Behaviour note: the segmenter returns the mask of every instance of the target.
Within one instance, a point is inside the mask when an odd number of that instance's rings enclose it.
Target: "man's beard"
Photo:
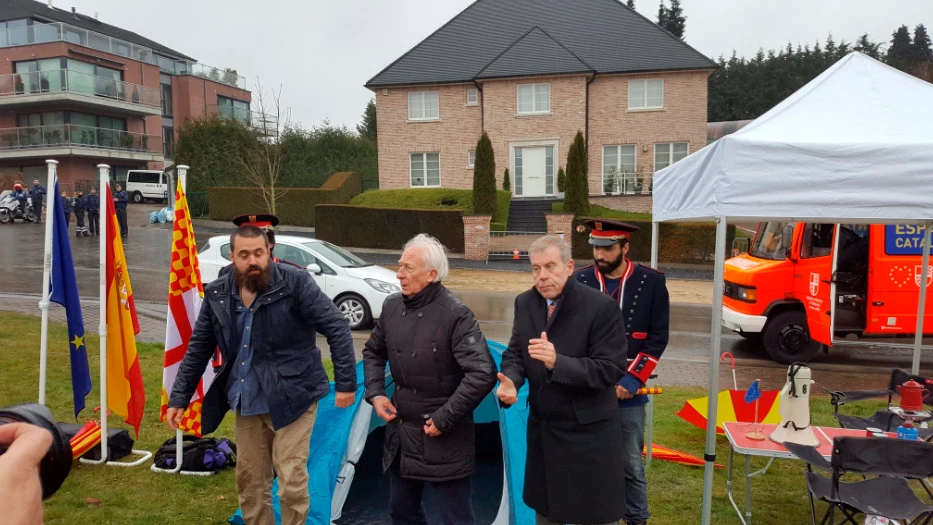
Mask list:
[[[598,270],[604,275],[613,273],[617,269],[621,266],[624,261],[624,256],[621,252],[615,260],[602,262],[597,260],[593,260]]]
[[[240,289],[247,289],[254,292],[258,295],[263,293],[268,289],[271,276],[271,265],[267,266],[264,270],[257,265],[250,265],[242,274],[238,269],[234,268],[234,278],[237,285]],[[260,270],[256,273],[249,273],[254,270]]]

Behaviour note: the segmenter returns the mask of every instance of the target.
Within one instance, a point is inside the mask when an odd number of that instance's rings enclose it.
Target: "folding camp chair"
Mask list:
[[[843,524],[859,525],[855,518],[857,514],[881,516],[907,523],[928,525],[933,517],[933,506],[919,500],[907,480],[922,480],[933,475],[933,444],[923,442],[881,438],[838,437],[834,439],[831,460],[827,462],[814,447],[787,442],[784,446],[795,455],[807,463],[806,477],[808,489],[812,524],[817,524],[814,498],[827,502],[829,506],[820,523],[835,525],[835,510],[839,510],[845,518]],[[861,474],[867,478],[861,481],[843,482],[839,479],[844,472]],[[830,478],[814,471],[814,467],[832,473]],[[922,484],[928,495],[933,496],[928,487]]]
[[[831,403],[835,409],[833,415],[837,420],[841,427],[862,430],[869,428],[877,428],[883,431],[894,432],[904,421],[888,410],[880,410],[868,418],[839,413],[839,407],[848,403],[868,399],[887,397],[889,406],[897,392],[897,387],[912,379],[923,385],[927,385],[929,390],[933,391],[933,379],[910,374],[900,369],[893,369],[890,378],[888,388],[884,390],[838,391],[825,390],[831,395]],[[933,429],[918,428],[922,440],[929,440],[933,435]],[[933,406],[933,394],[928,394],[923,400],[925,405]]]

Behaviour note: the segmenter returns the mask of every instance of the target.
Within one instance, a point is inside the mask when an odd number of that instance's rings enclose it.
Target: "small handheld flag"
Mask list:
[[[744,398],[746,403],[751,403],[755,401],[761,397],[761,392],[759,388],[759,380],[755,380],[746,392]]]
[[[755,404],[754,430],[745,434],[749,439],[756,440],[762,440],[765,438],[758,429],[758,408],[759,404],[758,401],[761,396],[759,385],[760,380],[756,379],[745,393],[744,399],[747,404],[754,402]]]

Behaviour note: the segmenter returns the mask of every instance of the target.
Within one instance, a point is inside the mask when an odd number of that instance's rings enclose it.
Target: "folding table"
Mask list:
[[[758,424],[757,429],[765,436],[765,440],[751,440],[745,434],[753,430],[754,424],[743,422],[727,422],[722,425],[730,446],[727,470],[727,492],[729,499],[743,525],[750,525],[752,517],[751,506],[751,479],[766,473],[775,459],[796,459],[795,455],[789,451],[782,445],[774,442],[769,437],[777,425],[771,424]],[[865,430],[813,426],[814,433],[819,441],[817,449],[827,460],[831,458],[833,438],[843,436],[866,436]],[[736,452],[743,455],[745,459],[745,517],[733,497],[733,459]],[[755,472],[751,472],[751,456],[770,458],[765,467]],[[885,433],[891,438],[897,438],[894,433]]]

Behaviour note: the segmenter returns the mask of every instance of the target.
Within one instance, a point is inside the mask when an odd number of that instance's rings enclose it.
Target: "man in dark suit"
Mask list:
[[[589,242],[593,247],[594,264],[578,270],[574,276],[577,281],[601,291],[612,299],[623,315],[627,337],[628,358],[632,360],[627,372],[616,387],[624,443],[626,523],[630,525],[645,524],[650,516],[647,498],[647,481],[642,460],[644,441],[646,395],[636,395],[637,391],[644,386],[667,345],[669,337],[669,297],[663,274],[651,268],[633,264],[626,256],[629,250],[629,236],[639,228],[621,222],[608,220],[591,220],[586,222],[591,231]]]
[[[567,243],[555,236],[545,236],[534,242],[529,249],[535,288],[519,295],[515,300],[513,329],[509,345],[503,356],[497,396],[504,407],[517,402],[517,391],[527,378],[529,385],[529,407],[526,466],[523,498],[526,504],[537,512],[537,524],[616,524],[626,511],[623,494],[625,482],[621,431],[615,386],[625,371],[626,344],[622,312],[609,296],[577,283],[572,277],[574,266]]]

